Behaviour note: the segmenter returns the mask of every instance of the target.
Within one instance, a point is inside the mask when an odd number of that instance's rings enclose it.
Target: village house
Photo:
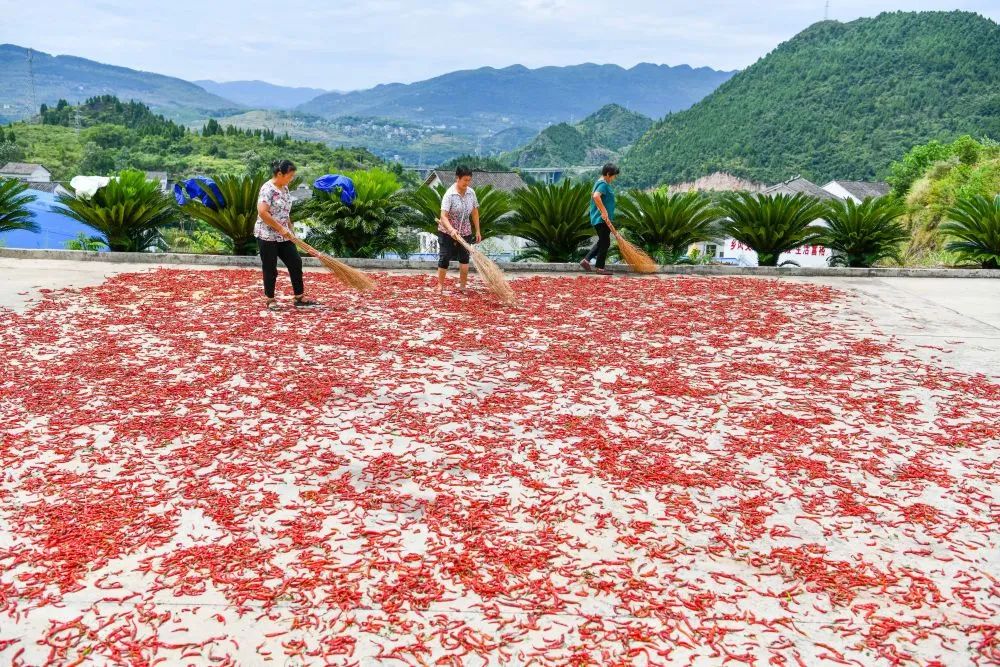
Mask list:
[[[0,169],[0,178],[18,180],[30,183],[46,183],[51,182],[51,172],[42,165],[31,163],[9,162]]]

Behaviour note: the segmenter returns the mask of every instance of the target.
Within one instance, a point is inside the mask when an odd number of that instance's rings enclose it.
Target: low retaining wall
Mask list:
[[[927,268],[854,268],[832,267],[807,268],[793,267],[746,267],[722,265],[677,265],[660,267],[659,274],[725,276],[867,277],[876,278],[903,277],[951,278],[1000,278],[1000,270]],[[40,250],[0,248],[0,258],[47,260],[67,260],[115,263],[177,265],[196,265],[226,267],[259,267],[259,259],[254,256],[237,256],[169,253],[121,253],[60,250]],[[370,259],[343,259],[345,263],[361,269],[376,270],[434,270],[437,262],[422,260]],[[499,266],[505,271],[513,273],[576,273],[582,271],[577,264],[525,262],[500,262]],[[312,257],[303,257],[304,266],[320,267],[319,262]],[[616,265],[612,268],[617,272],[629,272],[628,266]]]

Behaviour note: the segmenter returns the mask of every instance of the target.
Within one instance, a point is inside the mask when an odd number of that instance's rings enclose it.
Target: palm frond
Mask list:
[[[0,233],[9,231],[22,230],[38,232],[39,228],[33,219],[31,212],[27,209],[27,205],[37,198],[32,195],[26,193],[27,185],[17,180],[11,179],[0,179]]]
[[[197,200],[190,200],[181,207],[182,212],[208,224],[229,238],[233,254],[242,255],[251,255],[255,253],[254,229],[257,218],[257,202],[260,189],[269,177],[263,173],[255,176],[245,175],[228,175],[217,177],[215,181],[222,196],[221,202],[209,188],[205,188],[206,193],[215,208],[206,206]]]
[[[509,233],[529,241],[530,245],[514,259],[536,258],[551,262],[568,262],[576,259],[581,247],[591,239],[594,233],[587,215],[591,194],[591,186],[586,183],[574,183],[567,179],[556,185],[535,184],[517,191],[513,196],[514,213],[506,224]]]
[[[647,192],[635,190],[623,197],[618,207],[617,222],[627,238],[651,255],[662,261],[677,258],[663,263],[674,263],[686,254],[691,244],[712,240],[718,236],[719,223],[723,215],[710,199],[697,192],[669,194],[663,191]]]
[[[859,204],[850,199],[833,201],[827,204],[824,215],[827,225],[823,230],[819,242],[836,253],[829,260],[830,265],[843,265],[851,267],[869,267],[884,259],[898,259],[900,244],[909,238],[908,231],[897,221],[905,212],[905,208],[893,198],[889,197],[867,198]]]
[[[816,199],[800,193],[793,195],[769,195],[741,192],[728,194],[720,200],[720,208],[726,217],[721,226],[721,231],[754,250],[758,256],[758,263],[762,266],[776,266],[780,255],[796,248],[816,242],[822,234],[822,227],[813,224],[824,215],[824,206]]]
[[[354,183],[358,198],[349,206],[341,201],[339,192],[325,192],[314,189],[311,199],[293,208],[292,220],[305,222],[310,228],[310,242],[320,250],[341,257],[374,258],[390,252],[406,257],[411,247],[400,235],[400,227],[412,225],[419,217],[408,204],[407,193],[402,191],[393,173],[377,169],[347,173]]]
[[[177,219],[178,209],[172,197],[161,192],[158,183],[147,181],[143,171],[125,170],[89,198],[78,197],[74,194],[60,195],[57,199],[63,208],[64,214],[90,227],[100,234],[105,244],[113,251],[126,251],[139,252],[161,247],[162,243],[159,228]]]
[[[948,220],[938,228],[949,240],[944,249],[955,253],[962,259],[978,263],[984,268],[996,269],[1000,267],[1000,193],[991,199],[981,194],[961,199],[947,211]]]

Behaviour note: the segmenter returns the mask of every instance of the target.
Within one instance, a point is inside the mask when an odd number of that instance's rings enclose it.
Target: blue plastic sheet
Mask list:
[[[340,199],[346,205],[351,205],[355,200],[357,195],[353,181],[348,177],[338,174],[329,174],[317,179],[314,183],[314,187],[318,190],[329,193],[335,191],[338,187],[340,190]]]
[[[216,183],[210,178],[203,176],[197,176],[174,185],[174,196],[180,206],[191,200],[198,200],[205,206],[213,210],[224,208],[226,204],[223,196]],[[211,192],[212,197],[206,192],[206,188]]]
[[[0,233],[0,245],[12,248],[41,249],[65,249],[68,241],[76,239],[81,233],[88,237],[98,235],[95,230],[65,215],[65,208],[59,205],[55,195],[47,192],[30,189],[25,192],[37,198],[25,206],[40,229],[37,233],[23,230],[16,230]]]

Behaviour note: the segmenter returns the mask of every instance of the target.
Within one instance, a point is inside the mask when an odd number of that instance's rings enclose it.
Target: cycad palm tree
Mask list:
[[[96,230],[111,251],[141,252],[160,246],[162,241],[159,228],[176,220],[179,211],[173,197],[161,192],[158,183],[148,181],[142,171],[125,170],[89,198],[75,195],[60,195],[57,200],[65,209],[64,214]]]
[[[905,207],[892,197],[866,198],[860,205],[851,199],[833,201],[827,204],[824,218],[828,224],[818,242],[837,253],[830,260],[830,265],[845,265],[851,267],[871,267],[880,260],[890,258],[899,259],[899,245],[909,237],[908,231],[897,221],[905,212]]]
[[[343,257],[374,258],[390,252],[405,256],[413,249],[400,235],[400,226],[413,226],[417,216],[407,204],[407,193],[401,191],[394,174],[379,169],[346,173],[354,183],[357,197],[352,204],[346,205],[341,200],[339,191],[327,192],[314,189],[311,199],[293,208],[292,220],[306,222],[310,229],[309,240],[312,245],[326,252]]]
[[[31,213],[26,206],[37,198],[24,192],[28,189],[26,184],[14,179],[0,179],[0,232],[24,230],[38,233],[39,229]]]
[[[824,206],[816,199],[801,193],[793,195],[767,195],[742,192],[728,194],[721,199],[721,210],[726,217],[721,226],[721,231],[757,252],[759,266],[776,266],[780,255],[801,246],[817,242],[822,232],[822,227],[812,224],[824,214]]]
[[[260,189],[269,178],[265,173],[256,175],[227,175],[214,179],[222,196],[221,202],[210,188],[203,188],[207,196],[215,205],[214,209],[204,205],[200,200],[191,199],[180,208],[183,212],[210,225],[228,238],[233,255],[252,255],[256,252],[254,230],[257,218],[257,204]]]
[[[985,269],[1000,269],[1000,194],[991,199],[981,194],[961,199],[947,211],[948,221],[940,225],[941,232],[951,239],[945,246],[946,250],[957,253],[962,259],[978,263]]]
[[[481,235],[484,239],[507,234],[507,223],[513,215],[511,197],[508,193],[488,185],[474,188],[479,203]],[[410,191],[406,198],[406,203],[416,214],[413,225],[421,231],[434,234],[437,230],[438,220],[440,219],[442,198],[447,189],[442,184],[434,188],[423,186]]]
[[[635,190],[627,194],[620,202],[616,216],[618,225],[639,246],[662,263],[673,264],[685,257],[691,244],[714,239],[718,236],[718,227],[722,214],[710,199],[697,192],[669,194],[661,191],[645,192]]]
[[[592,190],[589,183],[574,183],[567,179],[556,185],[536,184],[516,191],[513,196],[514,213],[509,221],[509,233],[526,240],[531,244],[517,256],[515,260],[536,259],[549,262],[565,262],[577,260],[581,247],[595,234],[587,215]]]

